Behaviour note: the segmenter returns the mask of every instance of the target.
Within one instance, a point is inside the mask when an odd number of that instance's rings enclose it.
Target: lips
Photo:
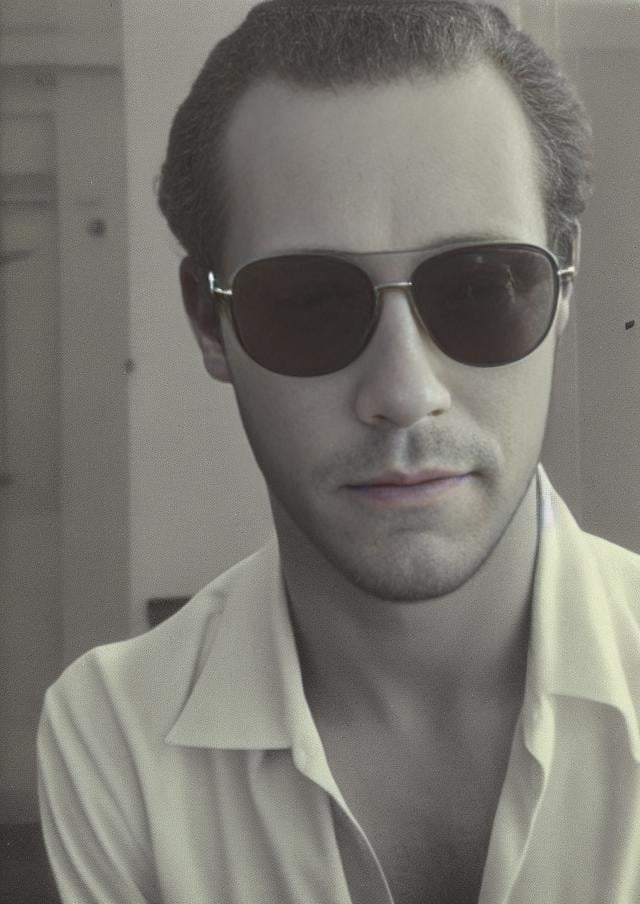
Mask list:
[[[422,484],[432,481],[465,476],[469,472],[465,471],[455,471],[436,468],[424,470],[418,473],[410,474],[399,472],[387,472],[351,486],[410,486]]]

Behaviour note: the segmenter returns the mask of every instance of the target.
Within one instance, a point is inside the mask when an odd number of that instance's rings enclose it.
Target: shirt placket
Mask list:
[[[348,813],[343,810],[340,804],[332,799],[332,808],[336,838],[351,899],[352,904],[395,904],[381,865],[370,843],[360,828]]]
[[[332,815],[336,846],[339,853],[345,878],[352,904],[395,904],[381,864],[365,833],[350,811],[331,773],[317,733],[313,731],[303,744],[294,744],[293,759],[296,768],[328,795]]]
[[[505,780],[496,812],[478,904],[512,904],[514,889],[523,866],[535,827],[548,775],[548,769],[553,743],[553,722],[548,702],[527,701],[517,725]]]

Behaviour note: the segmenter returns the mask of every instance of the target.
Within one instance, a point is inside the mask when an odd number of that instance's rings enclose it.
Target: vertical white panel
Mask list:
[[[123,3],[127,105],[131,304],[131,351],[137,367],[130,382],[132,590],[132,631],[147,629],[145,605],[149,597],[189,595],[262,545],[273,525],[265,486],[243,431],[232,389],[208,377],[182,307],[178,279],[181,251],[156,206],[153,183],[163,161],[172,118],[214,44],[239,24],[252,4],[246,0],[184,0],[179,4],[158,4],[149,0],[127,0]]]
[[[61,657],[60,564],[60,423],[58,317],[59,307],[57,221],[51,169],[55,156],[55,140],[49,111],[37,109],[42,99],[20,110],[18,86],[8,78],[4,83],[1,118],[3,141],[0,163],[2,190],[0,201],[0,639],[0,723],[2,734],[0,749],[0,824],[37,819],[35,776],[35,733],[45,688],[58,676]]]
[[[57,123],[61,289],[62,401],[63,543],[64,660],[66,664],[91,647],[128,636],[129,585],[128,488],[128,377],[124,369],[128,354],[128,306],[125,150],[122,80],[116,71],[70,69],[59,72]]]

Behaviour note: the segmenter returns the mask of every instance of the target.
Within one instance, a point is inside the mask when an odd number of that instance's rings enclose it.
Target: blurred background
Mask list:
[[[0,7],[0,739],[0,904],[46,904],[57,900],[45,860],[38,826],[35,737],[44,691],[69,663],[91,647],[144,632],[223,571],[261,546],[273,529],[267,492],[243,432],[232,389],[207,377],[181,306],[177,274],[180,252],[155,205],[154,182],[162,162],[171,120],[213,44],[239,23],[252,3],[247,0],[47,0],[2,0]],[[583,223],[582,264],[569,327],[563,337],[542,460],[555,487],[584,529],[640,553],[640,173],[640,4],[607,0],[499,2],[556,57],[576,83],[595,123],[596,191]]]

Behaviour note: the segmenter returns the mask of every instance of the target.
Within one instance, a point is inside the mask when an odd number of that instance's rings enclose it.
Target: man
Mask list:
[[[93,650],[74,663],[47,693],[39,735],[41,807],[48,850],[64,901],[241,904],[526,904],[629,904],[640,901],[639,556],[581,530],[539,463],[559,342],[567,323],[579,257],[579,219],[590,192],[589,128],[582,106],[550,60],[494,8],[457,2],[275,0],[257,6],[240,29],[216,47],[174,121],[160,192],[161,208],[188,253],[179,270],[184,303],[209,374],[233,387],[250,445],[268,486],[276,531],[269,544],[207,586],[180,613],[144,636]]]

